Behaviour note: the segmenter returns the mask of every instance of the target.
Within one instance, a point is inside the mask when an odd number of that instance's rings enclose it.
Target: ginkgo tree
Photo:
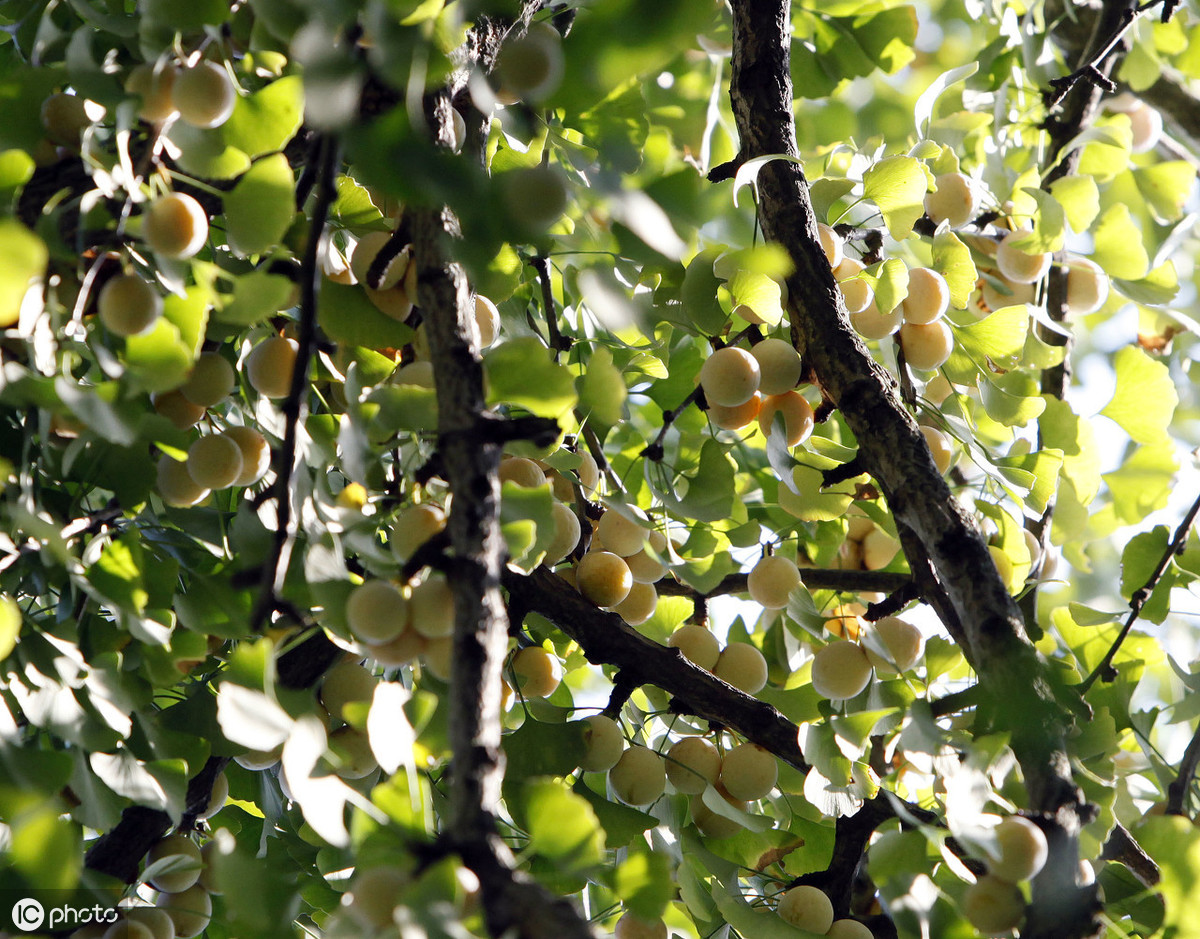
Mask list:
[[[1,0],[0,49],[0,887],[5,935],[241,939],[293,936],[746,937],[1197,936],[1199,670],[1189,627],[1200,570],[1194,376],[1200,92],[1200,5],[1190,2],[746,0],[580,3],[370,0]]]

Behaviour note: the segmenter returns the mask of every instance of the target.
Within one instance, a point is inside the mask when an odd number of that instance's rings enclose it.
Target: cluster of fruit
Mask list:
[[[737,430],[747,426],[756,420],[763,435],[769,435],[778,415],[782,416],[783,432],[788,446],[796,446],[808,438],[814,428],[814,411],[802,394],[795,390],[801,379],[802,367],[799,355],[790,343],[778,338],[766,338],[752,345],[749,351],[734,345],[718,349],[703,363],[699,375],[699,383],[707,401],[710,420],[719,429]]]
[[[873,671],[890,676],[906,672],[915,666],[924,653],[924,638],[919,629],[901,618],[893,616],[884,617],[865,630],[857,620],[852,627],[847,627],[844,616],[835,618],[836,627],[852,634],[848,637],[835,639],[817,651],[812,661],[811,676],[813,688],[824,697],[833,700],[842,700],[855,697],[868,687]]]
[[[791,925],[817,935],[827,936],[831,939],[872,939],[874,934],[867,926],[857,920],[846,918],[836,920],[832,903],[825,892],[814,886],[800,885],[787,890],[780,895],[776,909],[779,916]]]
[[[987,871],[966,889],[962,901],[963,911],[969,921],[986,936],[1006,933],[1019,925],[1024,915],[1026,901],[1018,884],[1032,878],[1042,869],[1048,857],[1048,844],[1042,829],[1022,816],[1011,816],[1001,820],[994,830],[994,852],[986,859]],[[1088,876],[1094,876],[1088,864],[1086,870]]]

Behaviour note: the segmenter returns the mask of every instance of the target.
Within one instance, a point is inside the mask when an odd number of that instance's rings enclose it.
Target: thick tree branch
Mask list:
[[[876,571],[811,568],[801,568],[802,583],[809,589],[830,589],[848,593],[879,592],[889,593],[908,587],[913,583],[908,574]],[[682,596],[697,600],[706,600],[716,596],[747,593],[748,574],[744,573],[727,574],[714,588],[702,593],[673,579],[665,578],[654,584],[660,596]]]

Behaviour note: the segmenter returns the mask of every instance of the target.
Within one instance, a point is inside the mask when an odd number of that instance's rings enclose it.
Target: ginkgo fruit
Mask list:
[[[834,917],[833,906],[827,895],[817,887],[806,885],[800,885],[787,890],[779,899],[777,909],[778,914],[783,920],[791,925],[823,936],[832,925]]]
[[[876,527],[864,537],[861,543],[861,558],[862,566],[867,570],[880,570],[887,566],[899,551],[899,542],[883,529]]]
[[[688,794],[698,794],[703,792],[707,785],[715,784],[720,776],[722,761],[721,754],[709,740],[698,736],[688,736],[673,744],[666,753],[666,773],[668,779],[676,791]]]
[[[653,615],[657,607],[658,595],[655,586],[651,583],[644,583],[635,581],[625,599],[611,608],[617,613],[630,625],[640,625],[648,621]]]
[[[1082,316],[1097,312],[1104,304],[1108,297],[1110,283],[1108,276],[1098,264],[1088,258],[1078,257],[1069,260],[1067,274],[1066,304],[1069,314],[1073,316]]]
[[[921,325],[931,323],[943,316],[949,307],[950,295],[948,284],[940,273],[929,268],[917,267],[909,270],[908,293],[901,305],[905,322]]]
[[[526,229],[535,230],[541,235],[560,218],[567,209],[569,197],[566,181],[559,170],[552,166],[540,164],[536,166],[512,170],[496,176],[502,198],[512,220]]]
[[[215,777],[209,799],[204,808],[196,815],[196,819],[206,820],[221,810],[227,802],[230,791],[228,777],[222,772]]]
[[[141,119],[151,123],[158,123],[166,120],[177,113],[173,97],[173,90],[178,71],[177,67],[169,64],[159,64],[148,62],[139,64],[132,69],[125,83],[125,90],[140,97],[141,101],[137,113]]]
[[[989,312],[1009,306],[1036,303],[1037,288],[1035,284],[1016,283],[998,275],[995,279],[997,283],[993,283],[990,279],[984,277],[981,292],[982,306]]]
[[[388,545],[395,559],[402,563],[407,562],[417,550],[431,538],[444,530],[446,523],[445,512],[438,506],[426,503],[406,507],[396,517],[388,533]]]
[[[454,630],[455,612],[453,593],[444,574],[432,572],[420,583],[412,587],[409,599],[410,623],[416,632],[429,639],[437,639],[451,636]]]
[[[663,577],[667,570],[667,564],[661,559],[661,555],[653,555],[648,548],[644,549],[624,559],[635,583],[653,584]]]
[[[474,321],[478,334],[481,348],[485,349],[494,344],[499,333],[501,323],[498,308],[490,299],[482,295],[476,295],[474,309]]]
[[[162,893],[156,899],[156,905],[167,913],[174,924],[176,939],[193,939],[198,936],[207,928],[212,916],[212,900],[207,890],[198,884],[180,893]]]
[[[231,394],[236,384],[236,375],[232,366],[223,356],[216,352],[201,352],[197,358],[187,379],[179,390],[189,401],[201,407],[208,408],[222,401]]]
[[[368,643],[385,643],[397,637],[408,625],[408,602],[400,590],[387,580],[371,579],[354,588],[347,599],[345,611],[347,625],[356,638]]]
[[[983,875],[973,884],[967,887],[962,900],[962,910],[969,922],[984,935],[996,935],[1016,928],[1024,917],[1025,907],[1024,897],[1016,885],[992,875]]]
[[[290,391],[298,353],[299,345],[295,340],[274,334],[262,340],[252,350],[246,360],[246,376],[252,388],[264,397],[275,399],[286,398]]]
[[[624,557],[632,556],[643,549],[649,534],[648,529],[615,509],[608,509],[596,524],[596,533],[607,550]],[[627,509],[641,518],[645,518],[644,514],[634,509]]]
[[[861,261],[847,257],[833,270],[834,276],[838,283],[848,313],[853,314],[865,311],[874,299],[874,291],[870,284],[860,275],[865,268]]]
[[[625,912],[615,925],[613,935],[614,939],[667,939],[668,931],[666,924],[661,918],[654,920],[646,920],[631,912]]]
[[[186,399],[176,388],[170,392],[159,393],[152,396],[153,406],[156,412],[169,420],[177,429],[184,430],[194,426],[205,416],[206,409],[196,405]]]
[[[799,354],[790,342],[776,338],[767,338],[752,346],[750,352],[759,364],[760,372],[759,391],[764,395],[777,395],[793,390],[799,382],[802,372],[802,363]]]
[[[377,291],[387,291],[397,286],[403,280],[410,263],[410,253],[407,246],[393,251],[393,255],[374,280],[369,279],[369,274],[381,252],[393,242],[395,235],[391,232],[370,232],[363,236],[355,243],[349,258],[350,269],[358,282]]]
[[[693,821],[697,828],[705,837],[717,839],[732,837],[743,830],[743,825],[737,820],[710,809],[699,793],[690,797],[689,804]],[[746,803],[738,801],[716,789],[727,804],[744,812],[749,807]]]
[[[846,918],[835,920],[826,934],[826,939],[875,939],[874,934],[864,923],[853,919]]]
[[[747,426],[756,420],[760,411],[763,399],[761,395],[756,391],[749,400],[740,405],[727,407],[709,402],[708,417],[717,428],[727,430],[738,430]]]
[[[589,772],[609,771],[616,764],[625,748],[625,739],[620,724],[616,721],[604,715],[592,715],[584,719],[584,740],[586,751],[579,768]]]
[[[1132,131],[1131,152],[1136,153],[1143,153],[1154,149],[1161,138],[1163,126],[1161,114],[1141,100],[1137,100],[1134,106],[1125,112],[1131,123]]]
[[[196,482],[189,472],[187,463],[176,460],[165,454],[160,457],[156,466],[156,486],[164,502],[168,505],[178,507],[189,507],[197,504],[210,494],[210,489]]]
[[[188,450],[187,469],[197,485],[214,490],[232,487],[243,471],[242,451],[234,440],[224,434],[208,434],[194,441]]]
[[[925,196],[924,205],[927,216],[936,224],[946,221],[952,229],[961,228],[975,216],[978,204],[978,196],[970,179],[961,172],[949,172],[935,178],[935,190]]]
[[[85,98],[71,93],[59,92],[50,95],[43,101],[40,112],[41,123],[46,132],[46,136],[54,143],[63,146],[78,148],[84,132],[91,123],[91,119],[87,112],[87,103]]]
[[[146,860],[148,865],[169,861],[175,867],[152,876],[151,883],[156,889],[165,893],[180,893],[194,886],[199,878],[201,867],[201,850],[191,839],[184,835],[170,835],[156,843],[149,851]]]
[[[798,391],[789,391],[782,394],[769,395],[764,398],[758,416],[759,427],[764,436],[769,436],[774,430],[777,415],[782,415],[784,439],[789,447],[795,447],[809,438],[815,425],[814,411],[805,398]]]
[[[502,46],[496,61],[494,73],[499,80],[502,90],[517,99],[535,103],[552,94],[562,80],[564,65],[561,35],[548,23],[535,23],[530,25],[525,35],[505,42]]]
[[[778,779],[778,768],[775,756],[765,749],[753,743],[744,743],[727,750],[722,759],[720,781],[729,794],[739,800],[752,801],[765,797],[775,786]]]
[[[322,680],[319,692],[321,703],[329,714],[337,720],[345,720],[344,710],[347,704],[371,702],[378,680],[370,671],[357,662],[343,660],[329,669]]]
[[[523,457],[506,457],[501,461],[498,473],[500,482],[511,482],[524,488],[539,488],[547,483],[545,472],[535,461]]]
[[[729,346],[717,350],[705,361],[700,370],[700,385],[708,402],[727,407],[735,407],[748,401],[758,389],[761,375],[759,363],[749,352],[737,347]]]
[[[708,628],[697,624],[684,624],[673,631],[666,642],[669,647],[678,648],[683,655],[696,666],[705,670],[712,670],[718,662],[721,652],[719,641]]]
[[[135,906],[122,909],[127,923],[142,926],[149,932],[151,939],[175,939],[175,927],[170,917],[165,911],[153,906]],[[126,935],[117,934],[120,939],[137,939],[132,933]],[[200,879],[203,881],[203,871]]]
[[[800,586],[801,578],[799,570],[793,560],[777,555],[772,555],[761,558],[747,577],[747,589],[752,599],[766,609],[782,609],[787,606],[788,598],[793,590]]]
[[[132,273],[117,275],[109,280],[100,291],[97,301],[98,316],[108,330],[121,337],[137,336],[148,332],[158,320],[163,310],[163,299],[156,289],[140,277]]]
[[[862,648],[855,643],[847,640],[836,640],[818,651],[813,658],[811,676],[813,688],[823,697],[835,700],[840,700],[855,697],[867,687],[871,676],[871,664]]]
[[[593,551],[585,555],[580,561],[575,570],[577,588],[583,596],[599,607],[612,607],[624,600],[632,587],[633,579],[628,566],[621,557],[611,551]]]
[[[903,322],[903,306],[898,306],[887,314],[881,313],[873,298],[864,309],[850,315],[850,322],[854,329],[864,338],[879,340],[891,335],[897,331]]]
[[[920,660],[924,650],[924,638],[919,628],[896,616],[888,616],[880,619],[873,625],[873,634],[887,654],[878,654],[868,643],[864,646],[867,657],[875,669],[882,673],[891,674],[908,671]]]
[[[393,911],[400,901],[402,891],[411,883],[412,877],[399,867],[385,864],[357,870],[351,882],[347,905],[352,915],[360,924],[373,930],[394,926]]]
[[[550,566],[562,560],[576,548],[579,542],[582,530],[579,519],[572,507],[556,500],[552,506],[554,526],[554,536],[546,551],[543,563]]]
[[[658,753],[644,746],[634,746],[625,750],[615,765],[609,771],[608,778],[614,792],[623,802],[632,805],[648,805],[660,797],[665,790],[667,778],[663,759]]]
[[[1025,230],[1017,230],[1009,233],[1001,240],[997,248],[996,262],[1001,274],[1009,280],[1015,283],[1032,284],[1044,277],[1050,267],[1052,256],[1048,253],[1028,253],[1015,246],[1015,242],[1030,234]]]
[[[237,92],[227,70],[216,62],[204,60],[189,68],[181,69],[175,78],[172,90],[172,101],[182,121],[198,128],[208,129],[220,126],[232,115],[237,101]]]
[[[189,258],[198,253],[207,240],[209,229],[208,218],[203,208],[195,198],[184,193],[169,193],[152,201],[145,210],[143,232],[149,247],[157,254],[169,259],[181,260]]]
[[[238,446],[242,456],[242,471],[234,481],[234,485],[244,487],[254,484],[266,474],[271,462],[271,448],[265,437],[257,429],[247,426],[231,426],[223,434]]]
[[[1041,828],[1024,816],[1007,816],[997,825],[994,833],[999,855],[987,859],[988,873],[1011,884],[1030,879],[1040,871],[1048,859],[1048,845],[1046,837]]]
[[[518,690],[527,698],[543,698],[549,696],[558,686],[561,680],[561,665],[556,657],[540,646],[529,646],[517,651],[512,660],[512,670],[516,678]]]
[[[348,724],[333,731],[328,737],[329,747],[332,752],[336,775],[344,779],[362,779],[377,771],[379,765],[371,747],[368,734]]]
[[[900,343],[907,363],[911,368],[924,371],[938,368],[946,362],[953,349],[953,334],[949,325],[942,319],[926,325],[919,325],[906,323],[901,326],[899,332]]]
[[[920,430],[925,439],[939,473],[944,475],[949,468],[952,460],[952,446],[950,437],[938,429],[921,425]]]
[[[831,227],[823,223],[817,223],[818,234],[820,243],[831,269],[836,268],[844,258],[844,242],[841,236]]]
[[[756,694],[765,687],[768,677],[768,669],[765,657],[758,649],[748,643],[734,642],[726,646],[721,652],[715,666],[712,669],[713,673],[728,684],[748,694]]]

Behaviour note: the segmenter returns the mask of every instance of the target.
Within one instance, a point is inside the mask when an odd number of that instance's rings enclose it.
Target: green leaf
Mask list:
[[[1102,475],[1111,491],[1114,509],[1118,518],[1129,524],[1136,524],[1151,512],[1164,507],[1167,503],[1178,468],[1173,445],[1169,440],[1158,444],[1140,446],[1117,470]]]
[[[1041,394],[1040,381],[1027,370],[1017,370],[982,380],[980,384],[981,399],[988,414],[995,421],[1009,427],[1016,426],[1022,427],[1042,414],[1047,403]]]
[[[1179,399],[1168,368],[1164,363],[1154,360],[1137,346],[1127,346],[1120,349],[1114,358],[1114,366],[1116,373],[1116,389],[1112,399],[1100,413],[1116,422],[1134,440],[1140,443],[1152,444],[1168,440],[1170,423]]]
[[[291,303],[295,290],[295,284],[287,277],[272,273],[267,268],[259,268],[236,278],[232,298],[215,312],[214,318],[219,322],[243,326],[253,325],[275,315]],[[323,297],[328,285],[327,281],[322,287]]]
[[[670,860],[662,853],[644,849],[630,852],[629,856],[614,871],[613,888],[615,894],[623,903],[625,907],[644,920],[651,921],[660,918],[675,892]]]
[[[841,518],[854,500],[854,485],[852,481],[846,481],[822,490],[823,471],[813,466],[801,464],[792,468],[790,485],[781,478],[779,501],[789,513],[806,522],[831,521]],[[837,464],[829,460],[830,467]]]
[[[1094,233],[1095,246],[1092,257],[1111,277],[1124,279],[1136,280],[1144,276],[1149,268],[1150,260],[1145,248],[1141,231],[1132,219],[1128,206],[1123,203],[1117,203],[1108,208],[1097,222]]]
[[[728,286],[733,297],[736,313],[739,306],[745,306],[768,327],[776,326],[783,318],[782,297],[779,282],[761,273],[740,269],[729,279]],[[744,318],[754,320],[749,315]]]
[[[536,780],[527,784],[524,791],[524,807],[531,848],[571,871],[596,865],[601,862],[603,851],[603,832],[598,819],[587,800],[576,794],[561,783],[549,780]]]
[[[1072,175],[1057,180],[1051,184],[1050,191],[1057,202],[1062,206],[1067,222],[1075,233],[1081,233],[1087,230],[1099,213],[1100,207],[1099,193],[1095,179],[1089,176]]]
[[[489,382],[488,400],[490,404],[506,403],[518,405],[539,416],[554,418],[562,416],[576,404],[577,396],[570,370],[553,362],[545,346],[534,337],[523,337],[504,342],[488,351],[483,361]]]
[[[17,816],[6,813],[13,823],[7,853],[9,862],[31,887],[41,891],[67,890],[75,887],[83,859],[80,827],[66,818],[61,818],[50,803],[42,807],[31,807]]]
[[[241,150],[226,143],[221,128],[207,130],[194,127],[178,120],[170,130],[170,140],[180,150],[179,165],[186,172],[198,177],[216,180],[234,179],[248,170],[251,164],[250,158]]]
[[[16,149],[0,150],[0,190],[11,190],[24,184],[31,178],[36,168],[35,162],[24,150]]]
[[[735,494],[735,480],[736,466],[723,445],[711,438],[702,445],[698,469],[695,474],[687,477],[687,493],[678,503],[679,510],[687,517],[700,521],[717,521],[730,518]]]
[[[295,212],[295,179],[287,158],[282,154],[276,154],[259,160],[244,174],[232,191],[225,198],[225,215],[230,246],[238,253],[244,255],[260,254],[279,244],[292,222]]]
[[[579,398],[579,409],[582,415],[604,427],[612,427],[623,419],[627,389],[620,369],[614,366],[612,352],[607,346],[598,345],[587,362],[582,375],[575,380]]]
[[[226,144],[239,150],[252,159],[282,150],[300,128],[303,116],[303,80],[298,74],[280,78],[249,96],[239,96],[232,114],[221,128]]]
[[[44,275],[49,256],[48,251],[42,240],[17,221],[3,218],[0,222],[0,257],[4,257],[4,262],[0,267],[0,328],[6,328],[16,324],[23,299],[33,280]]]
[[[861,275],[872,284],[876,304],[880,312],[886,314],[891,313],[907,295],[909,278],[908,267],[901,259],[893,258],[885,261],[877,267],[873,267],[872,273]]]
[[[192,350],[184,342],[177,327],[164,317],[160,317],[148,333],[127,338],[123,359],[140,385],[148,391],[166,391],[177,387],[185,380],[194,360]]]
[[[588,802],[605,830],[605,846],[611,850],[630,844],[633,840],[641,837],[644,832],[658,826],[658,821],[655,817],[634,808],[610,801],[595,793],[580,778],[573,787],[573,792]]]
[[[1158,565],[1166,555],[1170,537],[1167,526],[1160,525],[1147,532],[1140,532],[1129,541],[1122,553],[1121,567],[1122,571],[1121,584],[1121,595],[1127,599],[1131,598],[1134,592],[1143,588]]]
[[[1037,512],[1044,512],[1057,488],[1058,477],[1063,465],[1063,455],[1061,451],[1050,448],[1045,448],[1034,453],[997,459],[995,464],[1000,473],[1013,482],[1027,490],[1026,503]]]
[[[972,62],[966,65],[951,69],[938,76],[921,94],[914,107],[914,122],[919,134],[927,137],[929,123],[932,119],[937,101],[950,86],[963,82],[978,72],[979,62]]]
[[[1051,194],[1034,187],[1025,187],[1024,191],[1037,203],[1037,209],[1033,217],[1033,229],[1027,234],[1011,242],[1012,246],[1031,254],[1059,251],[1062,247],[1066,228],[1066,216],[1063,208]]]
[[[1195,914],[1195,885],[1200,872],[1200,831],[1186,817],[1170,816],[1149,816],[1133,830],[1139,845],[1156,861],[1162,878],[1154,887],[1161,892],[1166,905],[1166,911],[1163,923],[1168,933],[1176,939],[1198,939],[1200,935],[1200,919]]]
[[[387,230],[391,227],[380,210],[375,205],[368,190],[348,175],[342,175],[337,178],[335,185],[336,197],[330,208],[330,221],[339,225],[359,231]]]
[[[893,156],[878,162],[864,173],[864,198],[871,200],[879,207],[890,235],[895,239],[902,240],[910,234],[915,223],[924,213],[924,197],[929,186],[928,171],[920,161],[906,156]]]
[[[118,606],[131,612],[140,613],[145,609],[149,596],[142,581],[141,569],[144,562],[140,542],[135,534],[127,534],[108,544],[95,563],[88,568],[87,575],[91,585],[102,595]]]
[[[372,439],[379,441],[389,440],[397,431],[436,430],[438,417],[436,390],[414,385],[388,385],[377,386],[367,398],[367,402],[378,407],[378,411],[370,418],[370,430]]]
[[[1061,451],[1063,455],[1062,476],[1071,482],[1082,505],[1088,505],[1099,490],[1101,465],[1099,447],[1094,429],[1088,420],[1074,413],[1068,403],[1051,397],[1047,401],[1045,410],[1039,419],[1039,429],[1044,447]]]
[[[398,348],[413,340],[414,331],[402,323],[389,317],[372,304],[361,287],[337,284],[327,280],[322,283],[318,306],[318,323],[330,339],[344,344],[375,349]]]
[[[0,594],[0,660],[6,659],[15,647],[19,636],[22,622],[22,616],[20,608],[16,601],[8,595]]]
[[[969,249],[953,232],[942,232],[935,236],[932,248],[933,269],[939,272],[946,280],[951,296],[950,305],[952,309],[965,309],[971,294],[974,292],[978,274]]]
[[[506,779],[522,780],[537,776],[565,776],[576,768],[586,752],[582,725],[578,722],[555,724],[528,719],[517,730],[504,736],[502,742],[506,760]]]
[[[500,511],[501,528],[512,562],[530,571],[541,559],[554,537],[555,529],[553,506],[554,502],[549,485],[533,488],[526,488],[510,481],[505,481],[502,486],[502,494]]]
[[[1001,363],[1019,356],[1024,347],[1029,325],[1029,313],[1024,304],[1016,306],[1004,307],[992,313],[977,323],[955,329],[955,339],[958,350],[969,354],[978,362],[988,359]]]

